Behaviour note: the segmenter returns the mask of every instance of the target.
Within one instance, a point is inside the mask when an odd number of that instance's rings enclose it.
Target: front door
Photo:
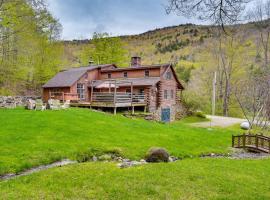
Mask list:
[[[161,118],[162,122],[170,122],[170,108],[165,108],[161,110]]]

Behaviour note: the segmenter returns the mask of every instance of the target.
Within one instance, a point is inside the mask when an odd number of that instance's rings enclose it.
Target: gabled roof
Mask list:
[[[171,71],[172,70],[173,75],[175,79],[178,84],[178,88],[184,90],[185,89],[181,82],[179,80],[173,66],[170,64],[167,68],[163,73],[161,76],[165,76],[164,75],[170,67]]]
[[[115,65],[111,64],[107,64],[105,65],[98,65],[83,67],[73,68],[66,70],[62,71],[57,74],[44,85],[43,84],[43,88],[63,87],[69,87],[71,86],[78,80],[88,71],[89,71],[100,68],[103,69],[101,68],[112,66],[116,67]]]

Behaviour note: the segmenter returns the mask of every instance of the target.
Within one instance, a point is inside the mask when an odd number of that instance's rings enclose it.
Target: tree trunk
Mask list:
[[[229,108],[228,104],[229,106],[230,92],[230,83],[229,79],[226,78],[225,83],[225,88],[223,102],[223,116],[228,116]]]

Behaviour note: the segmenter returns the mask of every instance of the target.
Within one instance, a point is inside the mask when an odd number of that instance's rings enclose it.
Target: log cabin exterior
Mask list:
[[[132,57],[130,67],[124,68],[119,68],[113,64],[88,66],[86,67],[73,68],[60,72],[43,86],[43,100],[47,102],[50,98],[58,99],[63,101],[67,100],[71,100],[74,105],[88,106],[93,108],[98,107],[108,107],[113,108],[115,114],[118,107],[131,107],[133,113],[136,107],[144,107],[148,112],[152,113],[155,119],[167,122],[170,121],[174,121],[177,112],[181,112],[181,93],[184,88],[183,86],[177,77],[172,65],[170,64],[148,65],[141,65],[141,57]]]

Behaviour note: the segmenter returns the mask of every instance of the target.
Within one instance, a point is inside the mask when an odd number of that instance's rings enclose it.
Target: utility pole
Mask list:
[[[215,115],[216,99],[216,84],[217,74],[215,70],[214,75],[213,82],[213,86],[212,101],[212,115]]]

